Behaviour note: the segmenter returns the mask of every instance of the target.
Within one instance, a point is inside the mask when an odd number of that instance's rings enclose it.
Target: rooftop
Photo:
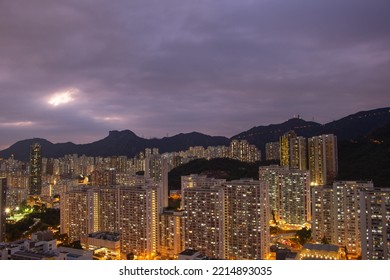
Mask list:
[[[339,251],[339,247],[335,245],[327,244],[318,244],[308,243],[303,246],[303,249],[312,250],[321,251],[325,251],[332,252],[330,251],[337,252]]]

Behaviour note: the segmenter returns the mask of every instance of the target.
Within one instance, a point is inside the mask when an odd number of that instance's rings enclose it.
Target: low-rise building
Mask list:
[[[343,248],[336,245],[326,244],[318,244],[308,243],[303,246],[301,252],[297,255],[297,259],[302,260],[345,260],[346,258],[346,254],[344,249]]]

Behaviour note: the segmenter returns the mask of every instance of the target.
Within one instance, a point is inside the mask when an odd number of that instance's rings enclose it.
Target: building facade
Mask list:
[[[390,260],[390,189],[375,189],[373,190],[363,190],[360,194],[360,204],[361,222],[360,227],[361,239],[362,259],[373,260]]]
[[[283,223],[295,225],[302,225],[311,220],[311,201],[309,179],[309,172],[276,165],[264,166],[259,168],[259,176],[260,180],[265,180],[268,184],[271,216],[276,223]]]
[[[189,188],[184,188],[185,236],[185,241],[186,249],[190,249],[198,251],[207,256],[219,259],[262,259],[267,258],[269,251],[269,242],[270,238],[269,229],[270,210],[269,206],[268,183],[264,181],[244,180],[237,180],[215,185],[207,185]]]
[[[366,190],[373,190],[373,183],[369,181],[337,181],[333,183],[334,206],[334,215],[333,213],[334,221],[333,225],[334,229],[331,243],[346,247],[347,253],[351,256],[359,256],[361,253],[361,236],[360,232],[361,228],[360,224],[361,220],[360,199],[360,192]]]
[[[266,143],[266,149],[265,147],[266,155],[266,160],[280,160],[280,142],[268,142],[270,143]]]
[[[312,137],[308,139],[308,158],[310,174],[310,184],[313,186],[319,186],[323,185],[332,184],[338,173],[338,160],[337,141],[337,137],[332,134],[323,135]]]
[[[0,243],[3,242],[5,242],[6,236],[6,207],[7,187],[7,179],[5,178],[0,177],[0,224]]]
[[[158,231],[159,225],[158,221],[159,217],[158,194],[159,190],[157,186],[149,185],[151,186],[144,185],[146,186],[137,186],[131,187],[123,186],[118,188],[119,192],[118,198],[119,214],[119,230],[121,242],[121,254],[134,254],[137,258],[150,259],[157,255],[158,247]]]
[[[311,226],[312,234],[313,241],[318,242],[325,243],[329,243],[333,241],[332,238],[335,234],[334,229],[333,219],[335,211],[334,207],[334,203],[333,186],[320,186],[312,188],[312,222]]]
[[[42,182],[42,149],[40,144],[36,143],[30,146],[30,172],[29,193],[31,195],[39,195],[41,194]]]
[[[184,216],[182,211],[166,211],[160,214],[159,224],[159,252],[163,258],[174,259],[183,251],[185,247],[184,236]]]

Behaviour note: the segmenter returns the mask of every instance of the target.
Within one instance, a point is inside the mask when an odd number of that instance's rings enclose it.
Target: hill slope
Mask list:
[[[122,131],[110,131],[108,136],[103,139],[87,144],[62,143],[54,144],[44,139],[37,138],[20,141],[11,146],[7,149],[0,151],[0,157],[7,158],[13,154],[15,159],[28,161],[30,145],[34,143],[40,143],[42,146],[42,157],[55,158],[62,157],[67,154],[71,154],[76,153],[80,155],[93,156],[118,156],[122,155],[130,157],[134,157],[140,152],[145,150],[145,148],[159,148],[160,153],[178,151],[187,149],[191,146],[211,146],[228,145],[230,141],[225,137],[215,136],[210,136],[195,132],[183,134],[183,133],[171,137],[167,137],[160,139],[146,139],[139,137],[129,130]]]

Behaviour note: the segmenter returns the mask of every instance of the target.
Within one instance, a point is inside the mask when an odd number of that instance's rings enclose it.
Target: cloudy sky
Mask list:
[[[305,119],[325,123],[356,112],[390,105],[390,2],[386,0],[328,0],[324,1],[302,0],[191,0],[117,0],[113,1],[99,0],[0,0],[0,148],[5,148],[19,140],[36,137],[45,138],[55,143],[62,142],[87,143],[107,136],[109,130],[129,129],[146,138],[170,136],[182,132],[198,131],[206,134],[230,136],[255,126],[282,122],[298,114]]]

